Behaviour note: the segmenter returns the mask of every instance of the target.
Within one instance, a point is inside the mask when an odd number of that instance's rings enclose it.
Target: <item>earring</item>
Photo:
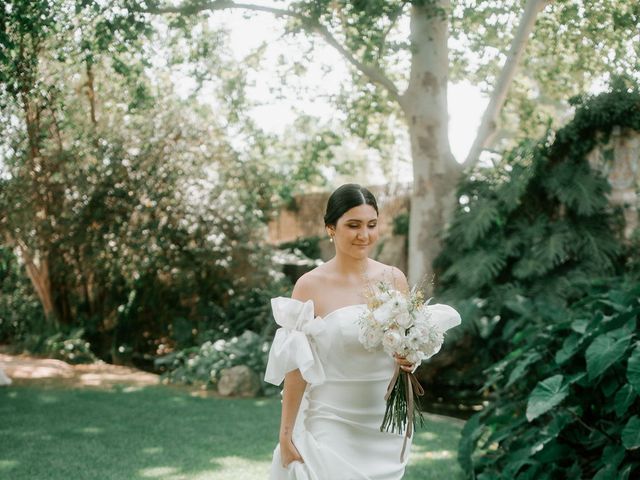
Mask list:
[[[329,240],[332,244],[333,242],[333,237],[334,236],[330,235],[330,240]]]

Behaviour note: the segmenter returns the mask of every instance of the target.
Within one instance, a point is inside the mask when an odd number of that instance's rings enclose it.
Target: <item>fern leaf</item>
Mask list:
[[[470,207],[470,211],[465,215],[464,222],[465,227],[463,231],[464,245],[467,247],[471,247],[489,231],[493,224],[499,223],[500,213],[497,203],[490,199],[477,199]]]

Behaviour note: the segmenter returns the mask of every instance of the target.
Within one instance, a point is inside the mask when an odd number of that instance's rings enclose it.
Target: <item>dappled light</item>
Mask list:
[[[103,428],[87,426],[88,427],[84,427],[79,430],[82,433],[89,434],[91,435],[100,434],[104,432]]]
[[[13,356],[0,353],[0,363],[9,377],[17,384],[27,384],[36,381],[42,386],[49,386],[62,385],[80,387],[111,388],[117,385],[125,385],[124,391],[133,391],[137,388],[159,384],[159,379],[157,375],[128,367],[112,365],[102,362],[73,365],[57,359],[46,359],[31,357],[27,355]]]
[[[1,472],[5,470],[9,470],[15,467],[19,463],[15,460],[10,460],[0,459],[0,472]]]
[[[173,467],[164,467],[155,467],[143,469],[139,471],[139,475],[145,478],[154,478],[171,479],[176,478],[175,474],[179,471]]]

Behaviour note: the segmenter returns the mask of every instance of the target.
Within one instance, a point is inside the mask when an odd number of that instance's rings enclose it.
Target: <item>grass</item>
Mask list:
[[[267,478],[272,451],[277,440],[281,404],[278,399],[222,399],[194,397],[184,392],[160,386],[140,389],[119,387],[109,390],[43,388],[16,386],[0,389],[0,477],[16,480],[116,479],[261,480]],[[416,434],[409,467],[404,478],[408,480],[431,478],[464,478],[456,460],[456,448],[463,422],[445,417],[427,416],[428,425]]]

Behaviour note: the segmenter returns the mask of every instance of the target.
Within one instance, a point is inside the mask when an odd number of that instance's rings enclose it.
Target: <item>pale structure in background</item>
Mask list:
[[[608,195],[609,200],[612,205],[623,207],[625,223],[624,238],[628,240],[639,225],[640,195],[640,132],[615,127],[607,144],[595,148],[588,156],[588,160],[592,168],[599,170],[608,180],[612,190]]]

